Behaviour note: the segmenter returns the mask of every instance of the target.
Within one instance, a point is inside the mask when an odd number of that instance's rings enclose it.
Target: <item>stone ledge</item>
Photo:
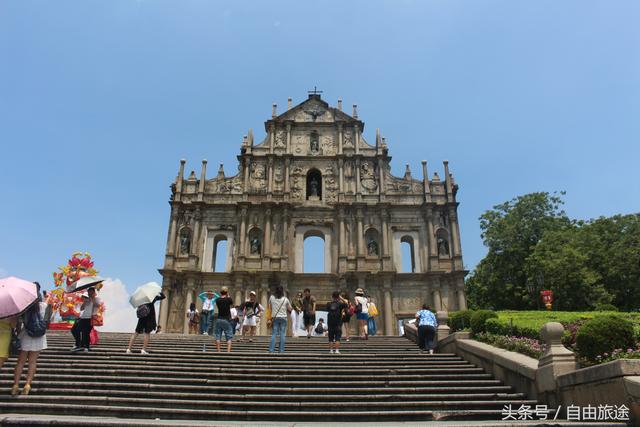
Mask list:
[[[566,387],[620,377],[627,376],[640,376],[640,360],[636,359],[620,359],[599,365],[580,369],[573,372],[561,375],[557,379],[557,383],[559,387]]]
[[[488,344],[469,339],[460,339],[457,343],[459,349],[463,351],[467,351],[480,357],[490,360],[494,363],[499,365],[509,370],[525,376],[535,382],[536,376],[536,372],[538,368],[538,360],[532,358],[528,356],[518,353],[495,347]]]

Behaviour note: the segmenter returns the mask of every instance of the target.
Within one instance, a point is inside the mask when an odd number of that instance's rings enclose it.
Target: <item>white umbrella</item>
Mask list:
[[[98,276],[92,276],[90,277],[83,277],[79,279],[66,288],[65,291],[68,293],[76,292],[82,290],[95,286],[100,283],[107,279],[105,279]]]
[[[161,287],[157,283],[151,282],[137,288],[132,295],[129,300],[130,304],[135,308],[136,308],[143,304],[152,303],[153,301],[162,291]]]

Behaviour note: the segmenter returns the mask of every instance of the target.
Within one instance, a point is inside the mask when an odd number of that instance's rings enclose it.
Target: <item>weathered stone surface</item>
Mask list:
[[[198,180],[195,172],[184,178],[185,160],[172,186],[171,209],[165,262],[161,271],[166,298],[162,303],[160,322],[167,332],[181,332],[187,329],[186,302],[200,302],[196,295],[206,290],[227,286],[236,303],[241,303],[252,289],[258,293],[258,301],[265,301],[277,284],[282,284],[289,295],[308,287],[320,302],[327,302],[336,288],[353,293],[357,287],[364,287],[379,308],[378,328],[381,333],[396,335],[398,320],[412,318],[425,302],[438,310],[465,309],[464,276],[457,212],[456,185],[445,161],[443,178],[428,179],[426,161],[422,165],[423,179],[414,179],[408,166],[403,178],[392,176],[387,143],[377,131],[375,144],[369,144],[363,136],[364,122],[330,106],[316,94],[311,94],[307,100],[279,115],[275,114],[265,123],[266,137],[258,143],[251,129],[241,144],[237,174],[227,174],[221,165],[214,179],[207,179],[205,160]],[[324,271],[320,274],[303,273],[304,239],[318,236],[324,240]],[[402,244],[411,247],[410,271],[402,272]],[[216,260],[224,257],[224,271],[215,271]],[[227,253],[217,253],[221,241],[227,241]]]

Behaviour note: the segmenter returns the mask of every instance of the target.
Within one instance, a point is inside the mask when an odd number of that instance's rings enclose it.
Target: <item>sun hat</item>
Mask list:
[[[358,288],[357,290],[356,288],[355,294],[357,294],[364,295],[364,292],[362,288]]]
[[[255,291],[250,291],[250,295],[252,295],[256,296],[257,295]]]

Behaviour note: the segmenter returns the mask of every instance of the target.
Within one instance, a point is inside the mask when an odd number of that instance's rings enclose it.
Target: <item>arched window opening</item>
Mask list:
[[[214,272],[226,272],[227,268],[226,264],[227,260],[227,244],[228,244],[226,236],[217,236],[214,242],[214,249],[212,266]]]
[[[304,238],[303,261],[303,273],[325,273],[324,248],[325,243],[323,238],[319,235],[314,234],[310,234]]]
[[[416,269],[414,243],[411,237],[406,236],[401,239],[401,252],[402,268],[402,272],[409,273],[415,273]]]
[[[367,256],[380,256],[380,243],[379,234],[377,230],[373,228],[369,228],[365,233],[365,241],[367,253]]]
[[[262,241],[263,243],[262,231],[258,228],[253,228],[249,233],[249,254],[253,256],[262,256]]]
[[[322,200],[322,176],[319,170],[315,169],[310,169],[307,175],[306,186],[307,190],[306,199],[309,200]]]

